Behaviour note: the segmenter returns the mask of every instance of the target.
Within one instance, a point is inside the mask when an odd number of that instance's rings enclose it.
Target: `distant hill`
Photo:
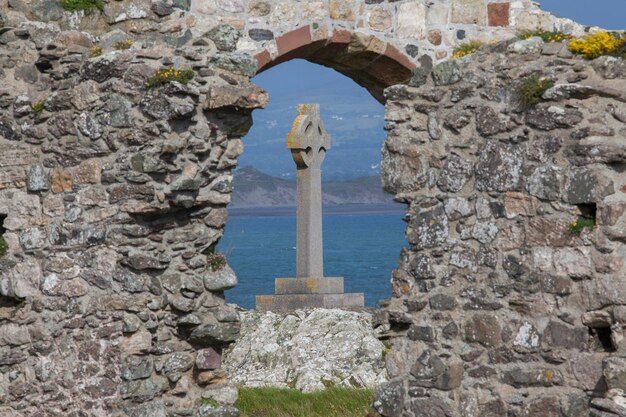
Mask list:
[[[234,172],[234,190],[232,196],[232,202],[230,206],[234,208],[292,206],[296,205],[296,183],[292,180],[287,180],[271,176],[261,172],[252,167],[244,167]],[[381,190],[380,177],[376,176],[366,176],[347,181],[334,181],[324,182],[322,186],[324,205],[363,204],[373,204],[388,203],[392,202],[392,197]]]

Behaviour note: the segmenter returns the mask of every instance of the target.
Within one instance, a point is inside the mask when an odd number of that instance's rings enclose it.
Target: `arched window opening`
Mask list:
[[[331,69],[302,60],[296,59],[273,67],[259,75],[252,81],[269,91],[270,103],[266,109],[254,113],[254,125],[244,140],[245,152],[239,157],[239,167],[235,172],[233,200],[229,208],[230,219],[219,248],[228,258],[239,279],[238,286],[226,294],[227,301],[253,309],[255,295],[274,293],[274,278],[295,276],[296,233],[295,228],[295,165],[285,145],[286,137],[296,116],[296,105],[300,103],[319,103],[323,123],[331,137],[331,145],[322,167],[324,265],[326,277],[343,276],[345,280],[345,292],[363,292],[367,306],[375,306],[379,300],[390,297],[390,275],[401,247],[405,244],[403,216],[404,206],[393,202],[392,196],[383,193],[380,183],[381,146],[385,138],[383,107],[372,94],[351,79]]]

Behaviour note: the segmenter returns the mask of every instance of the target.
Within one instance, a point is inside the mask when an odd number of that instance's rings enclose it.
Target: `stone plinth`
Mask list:
[[[332,278],[276,278],[275,283],[275,295],[261,295],[256,297],[256,310],[261,311],[271,311],[277,313],[287,313],[298,309],[364,307],[364,293],[354,293],[344,294],[344,285],[342,276]]]

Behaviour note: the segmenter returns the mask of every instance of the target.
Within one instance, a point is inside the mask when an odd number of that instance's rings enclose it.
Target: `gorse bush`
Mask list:
[[[195,74],[193,70],[186,68],[179,68],[169,67],[167,68],[163,68],[156,70],[155,74],[151,77],[150,77],[146,83],[146,87],[150,88],[163,85],[174,81],[178,82],[182,84],[186,84],[194,78]]]
[[[597,33],[589,35],[581,39],[575,39],[570,42],[569,49],[572,53],[580,55],[588,59],[594,59],[606,55],[612,55],[626,58],[626,35],[620,35],[607,32],[597,32]]]
[[[478,52],[483,45],[480,41],[471,41],[463,43],[454,48],[452,58],[458,58]]]
[[[540,78],[536,73],[524,79],[518,88],[517,92],[519,105],[525,109],[529,108],[538,104],[541,100],[541,98],[545,91],[554,86],[554,82],[548,78]]]
[[[102,11],[104,6],[102,0],[60,0],[60,4],[63,9],[70,11],[87,11],[97,9]]]

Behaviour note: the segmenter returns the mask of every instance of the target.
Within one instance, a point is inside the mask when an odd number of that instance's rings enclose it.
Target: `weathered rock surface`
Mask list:
[[[392,277],[393,298],[385,311],[395,336],[386,360],[391,382],[378,387],[373,406],[386,417],[405,415],[463,417],[505,416],[614,417],[623,414],[626,315],[621,312],[626,286],[623,258],[626,254],[626,237],[619,229],[626,226],[626,179],[623,168],[626,121],[622,97],[626,89],[626,79],[619,70],[623,61],[607,57],[590,63],[567,55],[564,44],[548,48],[539,38],[491,46],[492,51],[434,67],[432,76],[416,88],[396,86],[386,90],[388,136],[383,148],[382,180],[386,190],[408,205],[406,237],[411,246],[403,251]],[[518,83],[510,81],[530,74],[542,75],[556,82],[535,107],[520,108],[516,99]],[[432,120],[441,121],[434,130],[429,128]]]
[[[224,352],[224,368],[230,372],[233,383],[245,386],[260,386],[291,387],[307,392],[322,389],[329,386],[374,387],[387,380],[384,364],[385,346],[378,338],[372,326],[371,313],[346,311],[333,309],[317,309],[305,311],[300,310],[285,316],[270,313],[246,312],[241,314],[242,329],[238,340]]]

